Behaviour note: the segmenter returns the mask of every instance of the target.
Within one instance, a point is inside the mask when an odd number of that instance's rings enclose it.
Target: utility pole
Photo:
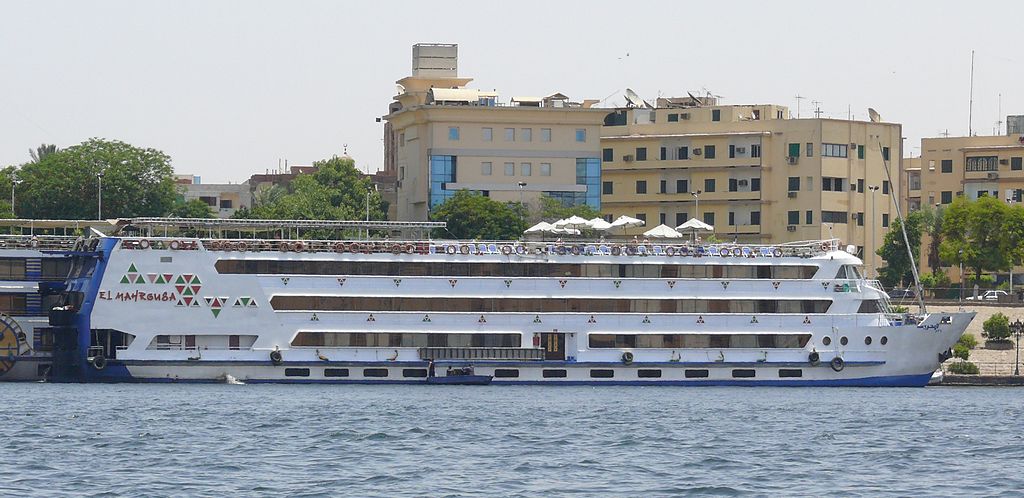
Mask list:
[[[97,219],[102,221],[102,179],[104,175],[102,171],[97,173],[98,185],[98,212]]]

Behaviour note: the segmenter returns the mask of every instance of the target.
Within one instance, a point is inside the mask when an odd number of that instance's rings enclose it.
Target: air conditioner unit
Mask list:
[[[696,155],[701,155],[702,153],[702,149],[700,148],[694,148],[693,150],[693,154]]]
[[[998,179],[999,177],[998,173],[994,172],[991,172],[987,173],[987,178],[990,179]]]
[[[798,164],[799,157],[797,156],[788,156],[787,158],[787,162],[789,165],[793,165]]]
[[[737,153],[742,154],[746,154],[746,147],[737,147],[736,150]]]
[[[689,120],[690,118],[690,114],[688,113],[681,113],[680,115],[680,119],[683,120]]]
[[[627,162],[631,162],[634,160],[634,156],[632,155],[624,155],[623,157],[623,161]]]
[[[999,159],[999,164],[1004,165],[1010,164],[1009,163],[1008,159]]]
[[[796,198],[798,194],[798,192],[796,191],[789,191],[787,195],[788,195],[789,198]]]
[[[849,146],[850,149],[855,149],[857,148],[857,144],[855,143],[850,143]]]
[[[747,186],[749,182],[747,179],[741,179],[737,182],[739,186]]]
[[[791,232],[795,232],[797,227],[793,225],[788,225],[787,227],[787,231]]]

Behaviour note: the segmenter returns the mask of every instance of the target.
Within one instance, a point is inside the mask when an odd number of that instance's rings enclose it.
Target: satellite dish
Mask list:
[[[625,98],[629,107],[646,108],[653,108],[653,106],[641,98],[632,89],[626,88],[625,93]]]
[[[689,91],[687,91],[688,96],[690,97],[692,102],[695,107],[701,107],[702,105],[701,101]]]
[[[881,122],[881,117],[879,113],[875,110],[872,108],[868,108],[868,112],[870,121],[873,122],[878,123],[876,122]]]
[[[405,93],[405,88],[403,85],[399,84],[397,84],[396,87],[396,91],[398,95]]]

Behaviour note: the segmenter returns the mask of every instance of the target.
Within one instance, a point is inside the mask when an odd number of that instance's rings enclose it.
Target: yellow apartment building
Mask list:
[[[467,88],[472,79],[457,76],[457,45],[418,44],[413,46],[413,75],[397,81],[399,92],[385,117],[385,171],[393,171],[397,179],[396,216],[398,221],[426,221],[432,209],[463,189],[479,192],[498,201],[522,201],[536,208],[541,194],[553,197],[568,205],[587,204],[600,210],[600,130],[606,111],[591,108],[596,101],[575,102],[558,93],[545,97],[513,97],[504,103],[496,92]]]
[[[716,239],[755,243],[776,243],[834,237],[858,247],[859,256],[865,257],[869,276],[882,263],[872,248],[880,244],[896,211],[893,204],[899,193],[901,142],[901,125],[892,123],[827,119],[792,119],[787,107],[776,105],[719,105],[711,98],[685,98],[659,98],[652,108],[642,106],[609,111],[602,129],[602,212],[609,218],[626,215],[647,220],[647,228],[663,223],[674,227],[694,217],[714,226]],[[891,169],[891,180],[886,173],[886,161]]]
[[[907,175],[909,188],[906,195],[906,205],[910,210],[926,206],[942,206],[951,204],[956,197],[964,195],[973,200],[983,196],[992,196],[1011,204],[1020,203],[1024,198],[1024,135],[1016,133],[1004,136],[985,136],[925,138],[921,140],[921,155],[916,169],[908,168]],[[921,271],[928,271],[927,249],[931,239],[925,233],[922,237]],[[953,282],[959,282],[959,268],[947,272]],[[1015,270],[1015,283],[1021,283],[1021,268]]]

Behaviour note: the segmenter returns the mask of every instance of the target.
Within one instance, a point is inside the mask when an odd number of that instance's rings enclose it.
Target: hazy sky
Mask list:
[[[817,100],[825,116],[865,118],[868,105],[878,110],[886,121],[903,122],[909,151],[919,155],[919,137],[967,133],[971,50],[976,49],[974,123],[976,134],[993,134],[1001,92],[1002,114],[1024,114],[1024,54],[1020,45],[1024,2],[856,1],[559,2],[241,1],[0,1],[0,166],[28,161],[28,149],[44,142],[64,147],[96,136],[159,149],[171,154],[176,172],[202,175],[204,183],[238,181],[277,165],[280,158],[299,165],[340,153],[345,143],[361,168],[378,169],[382,164],[382,125],[375,122],[395,93],[395,81],[411,73],[411,45],[418,42],[459,43],[459,75],[474,77],[473,87],[498,90],[504,100],[513,95],[545,95],[559,91],[575,99],[608,97],[604,105],[622,104],[622,90],[629,86],[648,99],[704,90],[723,96],[723,103],[780,103],[796,110],[796,95],[802,95],[801,113],[808,118]]]

